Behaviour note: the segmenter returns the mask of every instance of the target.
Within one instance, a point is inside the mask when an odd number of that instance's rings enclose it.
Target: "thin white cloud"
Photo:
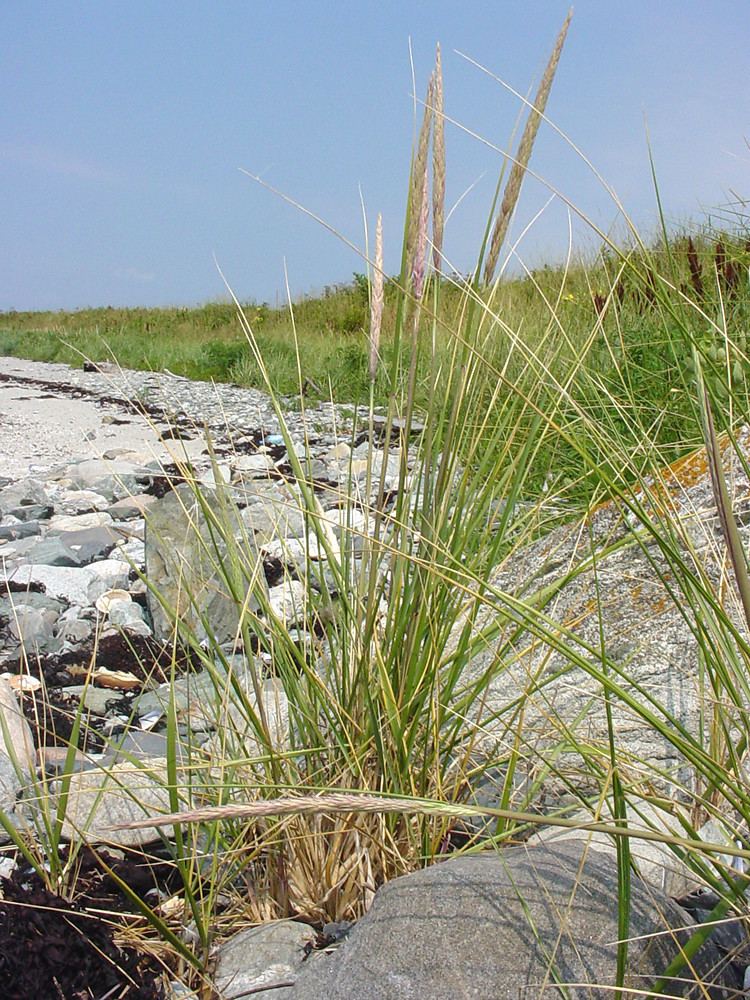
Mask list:
[[[64,151],[41,145],[10,142],[0,143],[0,160],[32,167],[46,172],[73,177],[89,181],[111,183],[119,179],[115,172],[95,162],[71,155]]]

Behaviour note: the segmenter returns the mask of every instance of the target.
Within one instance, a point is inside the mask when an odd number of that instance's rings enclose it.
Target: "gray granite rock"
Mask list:
[[[214,986],[225,1000],[232,1000],[246,995],[246,990],[253,990],[253,995],[264,1000],[275,1000],[286,991],[276,988],[265,990],[259,988],[293,980],[301,969],[306,958],[305,945],[314,940],[315,932],[309,925],[294,920],[285,920],[255,927],[239,932],[222,944],[218,950],[215,961]]]
[[[9,619],[13,616],[15,607],[21,602],[28,607],[54,611],[58,615],[64,614],[64,603],[44,593],[38,593],[34,591],[26,591],[19,593],[0,597],[0,617]]]
[[[170,811],[170,801],[166,785],[168,780],[165,761],[153,760],[141,766],[123,762],[101,770],[87,770],[72,775],[69,783],[66,813],[61,835],[68,840],[83,839],[90,843],[112,843],[126,846],[149,843],[160,839],[161,835],[169,837],[172,833],[172,827],[157,828],[153,827],[135,830],[112,830],[113,826]]]
[[[555,846],[517,847],[454,859],[388,883],[378,891],[371,909],[332,956],[303,968],[287,996],[299,1000],[443,1000],[448,996],[481,1000],[515,1000],[544,992],[601,1000],[611,1000],[616,980],[617,938],[617,871],[609,856],[575,842]],[[684,911],[657,890],[633,876],[626,987],[647,992],[678,952],[674,938],[684,944],[690,936]],[[709,989],[709,996],[729,999],[741,984],[734,971],[709,940],[666,991],[672,995],[705,996],[695,977],[719,984]]]
[[[24,561],[31,564],[54,566],[80,566],[86,562],[64,542],[61,537],[48,537],[35,542],[23,554]]]
[[[598,508],[586,521],[566,524],[518,551],[491,575],[491,585],[532,605],[540,600],[547,619],[570,630],[569,646],[586,662],[598,663],[596,651],[603,645],[610,660],[623,668],[622,685],[629,696],[650,710],[654,699],[697,739],[714,708],[690,617],[690,601],[664,584],[663,577],[676,577],[657,546],[642,534],[637,538],[627,517],[610,504]],[[492,599],[475,618],[475,635],[500,623],[500,638],[489,638],[467,669],[467,681],[489,667],[494,672],[485,701],[486,711],[501,712],[524,692],[524,741],[541,751],[550,745],[551,715],[576,724],[576,739],[606,749],[608,739],[606,714],[600,681],[548,643],[521,629],[515,643],[498,650],[508,635]],[[670,504],[692,549],[687,557],[719,591],[726,586],[725,546],[721,538],[703,449],[669,469],[663,470],[665,502]],[[612,700],[618,752],[670,771],[680,767],[679,779],[690,782],[690,772],[669,740],[628,708],[622,699]],[[727,477],[738,501],[750,493],[750,478],[739,459],[726,454]],[[725,605],[741,632],[748,630],[728,597]],[[744,429],[739,439],[746,456],[750,454],[750,430]],[[750,546],[750,525],[739,526],[746,549]],[[572,756],[555,761],[577,767],[581,760]],[[458,623],[447,651],[458,641],[463,623]],[[661,513],[651,512],[657,523]]]
[[[156,502],[156,498],[147,494],[137,494],[137,495],[125,497],[108,506],[107,511],[112,518],[116,521],[124,521],[142,518],[151,506]]]
[[[103,594],[110,590],[127,588],[130,570],[129,564],[121,559],[111,558],[92,563],[86,569],[91,573],[91,580],[87,588],[87,604],[93,604]]]
[[[104,459],[89,459],[70,464],[63,468],[56,478],[77,489],[88,489],[102,495],[112,502],[127,496],[141,493],[141,486],[149,478],[146,470],[138,468],[129,462],[117,460],[108,461]]]
[[[187,486],[180,486],[151,508],[147,521],[145,558],[148,579],[173,613],[168,615],[155,593],[149,592],[148,601],[156,638],[167,639],[173,631],[175,617],[190,629],[200,642],[207,634],[201,616],[210,622],[213,635],[219,643],[232,640],[237,633],[242,602],[251,610],[258,610],[259,604],[252,587],[268,591],[258,556],[236,509],[227,498],[223,515],[227,520],[221,532],[206,516],[193,491]],[[234,557],[242,560],[241,565],[233,567],[228,558],[228,547],[223,537],[241,537],[244,543],[234,551]],[[239,588],[236,597],[232,595],[230,585],[223,567],[236,579],[231,586]],[[217,513],[222,507],[214,500],[211,505]]]
[[[17,768],[6,754],[0,751],[0,810],[7,822],[16,826],[16,808],[19,795],[24,784],[20,779]],[[11,838],[0,822],[0,845],[10,842]]]
[[[39,480],[32,478],[26,478],[5,487],[0,492],[0,516],[13,515],[24,521],[29,520],[27,516],[19,515],[18,510],[24,510],[30,507],[39,507],[46,508],[51,506],[51,501],[44,484]]]
[[[19,602],[15,607],[7,627],[8,635],[12,641],[16,643],[28,654],[46,649],[53,637],[55,625],[57,621],[57,613],[50,609],[40,609]]]
[[[0,540],[12,541],[17,539],[21,539],[41,534],[41,529],[40,522],[35,520],[25,521],[25,522],[15,518],[12,519],[8,518],[6,523],[0,524]]]
[[[123,540],[122,532],[106,525],[98,527],[91,527],[78,530],[61,532],[57,537],[60,542],[75,553],[79,565],[84,565],[107,558],[117,544]]]
[[[11,508],[6,512],[6,516],[13,517],[21,521],[35,521],[47,519],[53,514],[53,505],[33,504]]]

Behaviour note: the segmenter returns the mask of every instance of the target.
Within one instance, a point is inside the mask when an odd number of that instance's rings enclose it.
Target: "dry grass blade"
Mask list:
[[[445,208],[446,162],[444,127],[444,107],[441,51],[438,43],[436,51],[436,64],[434,74],[434,114],[433,137],[433,190],[432,194],[433,208],[433,263],[435,272],[439,274],[441,269],[441,256],[443,240]]]
[[[503,196],[500,211],[494,225],[489,252],[485,267],[485,281],[488,285],[493,279],[502,246],[520,194],[523,180],[531,155],[536,136],[542,119],[572,16],[572,8],[568,13],[557,39],[526,124]]]
[[[382,214],[378,213],[375,235],[375,251],[374,270],[371,287],[370,317],[369,358],[369,375],[371,382],[376,380],[379,355],[380,335],[382,323],[384,300],[383,249]]]

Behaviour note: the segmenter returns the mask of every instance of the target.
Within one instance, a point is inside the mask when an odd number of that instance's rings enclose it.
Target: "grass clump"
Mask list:
[[[502,182],[472,274],[446,275],[442,253],[445,163],[440,61],[431,80],[411,172],[400,274],[391,278],[382,272],[383,225],[378,221],[368,278],[284,312],[233,302],[243,339],[221,309],[205,307],[177,357],[166,348],[189,315],[176,310],[123,312],[105,329],[96,314],[76,314],[77,333],[55,337],[85,354],[95,339],[127,365],[138,352],[137,323],[164,321],[157,366],[190,374],[191,363],[266,389],[275,405],[290,459],[289,504],[304,518],[304,560],[281,550],[310,644],[301,644],[258,586],[258,557],[249,538],[237,538],[232,488],[194,492],[216,541],[212,557],[222,588],[236,605],[239,625],[231,649],[217,640],[207,619],[199,632],[173,611],[175,647],[187,647],[214,682],[216,737],[210,756],[182,765],[174,749],[168,779],[184,908],[197,929],[196,966],[206,968],[212,940],[236,921],[298,916],[317,923],[361,916],[380,884],[479,837],[459,816],[490,815],[480,834],[499,847],[538,821],[539,796],[550,784],[563,793],[549,822],[581,826],[569,811],[586,808],[591,826],[618,837],[620,938],[627,939],[631,837],[663,841],[729,901],[738,889],[715,844],[702,845],[698,828],[707,815],[720,817],[735,831],[750,820],[745,774],[750,717],[747,625],[734,589],[745,595],[747,568],[734,532],[730,494],[722,488],[721,445],[747,466],[737,433],[748,414],[746,337],[748,249],[742,235],[704,233],[646,244],[633,229],[628,246],[609,244],[590,267],[544,268],[509,281],[497,276],[500,256],[568,25],[565,21],[505,188]],[[697,732],[641,684],[604,634],[591,642],[553,615],[552,600],[572,579],[593,572],[590,614],[606,621],[599,585],[602,560],[628,548],[643,552],[671,607],[682,615],[695,641],[705,699]],[[306,405],[308,377],[336,398],[368,404],[348,443],[369,442],[368,469],[323,494],[312,482],[310,456],[295,448],[283,417],[289,393]],[[717,509],[730,553],[733,577],[718,572],[668,495],[667,464],[706,441]],[[577,530],[592,543],[559,566],[512,586],[510,569],[534,541],[584,509],[591,515]],[[54,340],[38,316],[4,316],[1,324],[4,350],[41,351]],[[557,716],[552,692],[558,679],[594,685],[590,703],[576,719]],[[623,718],[669,745],[673,771],[624,746]],[[676,833],[628,828],[626,818],[644,802],[679,813]],[[527,664],[529,649],[539,652],[538,667],[503,701],[496,686]],[[471,804],[484,778],[498,790],[496,808]],[[605,713],[605,735],[591,739],[584,725],[595,709]],[[171,704],[167,736],[177,746],[177,717]],[[620,987],[628,974],[624,944],[617,972]],[[162,935],[165,923],[154,911],[151,926]]]

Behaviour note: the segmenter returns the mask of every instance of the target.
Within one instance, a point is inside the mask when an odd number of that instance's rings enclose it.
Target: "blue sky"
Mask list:
[[[569,4],[555,0],[364,2],[251,0],[3,0],[0,11],[3,58],[0,62],[0,202],[3,236],[0,242],[0,309],[72,308],[103,305],[189,305],[226,296],[213,255],[241,299],[283,300],[285,262],[293,295],[314,291],[365,268],[356,255],[315,223],[240,172],[244,167],[305,205],[358,245],[363,244],[360,188],[370,223],[383,211],[387,268],[396,271],[414,119],[409,44],[411,40],[419,96],[423,94],[438,40],[443,48],[446,114],[496,146],[507,148],[520,101],[457,53],[469,56],[524,94],[538,81]],[[744,0],[578,0],[547,114],[590,158],[646,233],[655,230],[655,203],[647,152],[648,128],[664,206],[673,223],[695,220],[736,194],[750,198],[750,5]],[[446,253],[457,269],[471,268],[500,166],[499,154],[457,126],[447,126],[449,204],[465,195],[446,226]],[[588,168],[553,131],[543,125],[531,166],[604,230],[617,225],[617,209]],[[521,243],[518,252],[530,266],[562,257],[568,242],[568,210],[555,198]],[[529,179],[512,230],[517,236],[550,196],[543,183]],[[597,242],[578,221],[573,226],[576,249],[591,249]]]

